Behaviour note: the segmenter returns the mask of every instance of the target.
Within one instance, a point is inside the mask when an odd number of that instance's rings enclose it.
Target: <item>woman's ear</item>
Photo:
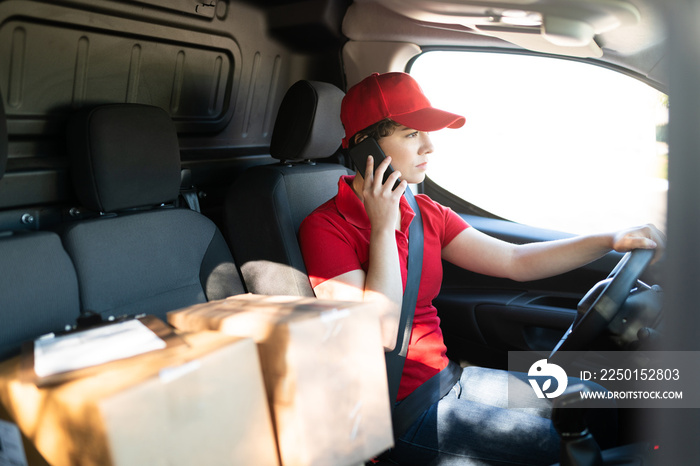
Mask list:
[[[368,137],[368,135],[359,133],[357,133],[354,137],[354,143],[355,145],[359,143]]]

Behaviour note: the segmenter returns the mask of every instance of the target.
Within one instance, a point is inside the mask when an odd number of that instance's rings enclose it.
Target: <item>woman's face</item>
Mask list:
[[[378,143],[387,156],[391,156],[392,159],[391,164],[394,169],[400,171],[402,175],[401,178],[405,180],[409,183],[419,183],[423,181],[426,174],[428,163],[428,154],[433,153],[433,147],[428,133],[412,129],[405,126],[398,126],[391,135],[379,139]]]

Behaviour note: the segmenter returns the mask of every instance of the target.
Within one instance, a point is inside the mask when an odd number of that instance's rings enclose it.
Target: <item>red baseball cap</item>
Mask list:
[[[445,128],[458,128],[464,125],[465,117],[433,108],[418,84],[409,74],[400,72],[389,72],[384,74],[374,73],[349,89],[342,101],[341,110],[341,120],[345,129],[345,136],[343,140],[343,147],[347,149],[349,139],[358,132],[388,117],[397,123],[416,130],[429,132]]]

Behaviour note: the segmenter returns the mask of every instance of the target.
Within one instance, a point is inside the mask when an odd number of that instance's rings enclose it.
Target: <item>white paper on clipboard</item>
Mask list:
[[[56,337],[41,338],[34,341],[34,369],[37,376],[43,377],[93,366],[115,360],[126,358],[151,351],[165,348],[167,344],[145,325],[135,319]]]

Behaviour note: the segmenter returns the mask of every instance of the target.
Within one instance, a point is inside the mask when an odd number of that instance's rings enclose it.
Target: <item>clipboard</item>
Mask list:
[[[164,343],[157,349],[133,353],[126,357],[118,357],[80,368],[62,371],[45,375],[39,375],[36,371],[35,347],[37,339],[23,343],[20,359],[19,377],[22,382],[32,383],[39,387],[45,387],[57,385],[76,379],[93,375],[103,370],[104,366],[129,360],[149,352],[181,345],[187,345],[186,341],[170,326],[155,316],[148,315],[146,316],[122,318],[114,321],[106,322],[85,328],[81,328],[56,334],[54,338],[79,337],[83,335],[87,336],[87,332],[103,331],[108,330],[110,326],[114,326],[135,320],[142,324]]]

